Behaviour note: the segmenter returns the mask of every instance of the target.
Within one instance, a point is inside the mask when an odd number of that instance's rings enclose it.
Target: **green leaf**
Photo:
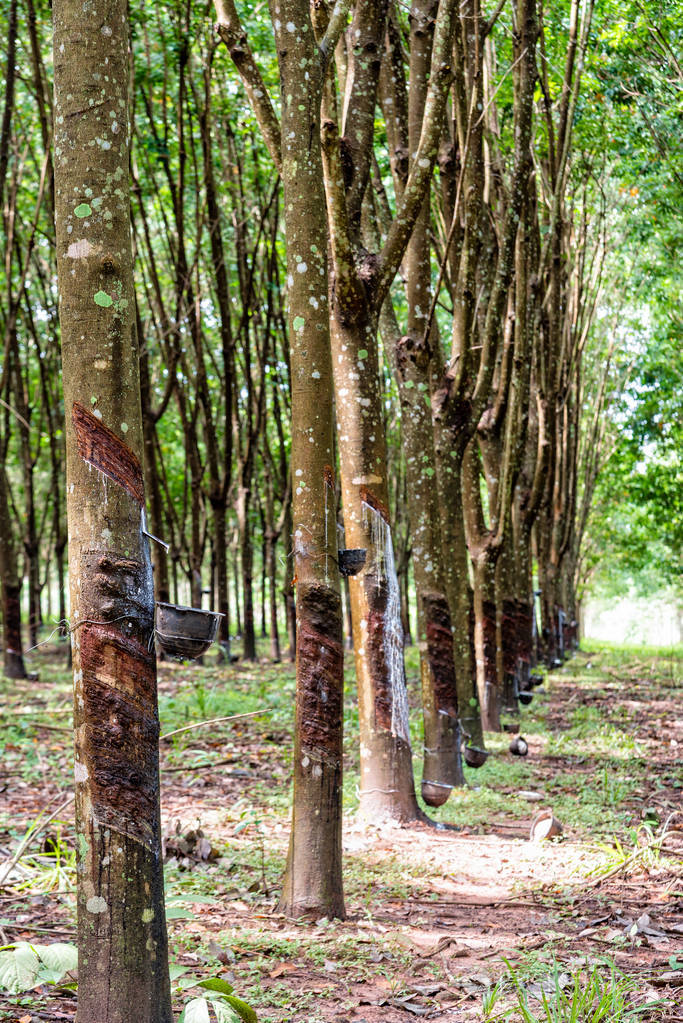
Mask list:
[[[78,953],[75,945],[57,942],[47,946],[33,946],[33,950],[37,953],[42,965],[38,975],[38,981],[43,983],[58,984],[68,972],[76,970],[78,965]]]
[[[199,977],[194,974],[190,974],[178,978],[176,985],[177,989],[183,991],[187,989],[199,986]]]
[[[234,987],[224,980],[218,977],[214,977],[199,982],[198,986],[211,991],[219,992],[226,995],[230,995],[234,991]]]
[[[171,895],[165,895],[165,902],[167,906],[178,904],[206,904],[217,905],[217,899],[213,896],[208,896],[192,893],[187,894]]]
[[[214,1011],[218,1023],[234,1023],[235,1019],[234,1011],[223,1002],[212,1000],[211,1005]]]
[[[14,947],[0,951],[0,989],[13,994],[17,994],[31,989],[36,985],[36,981],[40,968],[40,961],[36,953],[28,942],[19,942]]]
[[[206,1023],[210,1023],[210,1018],[208,1004],[207,1000],[203,997],[193,999],[187,1003],[180,1018],[179,1023]]]
[[[189,967],[185,967],[177,963],[169,964],[169,972],[170,980],[173,981],[188,972]]]
[[[239,1017],[246,1023],[258,1023],[255,1011],[245,1002],[239,998],[233,995],[228,995],[225,1000]]]
[[[196,919],[196,915],[189,910],[180,906],[171,906],[166,909],[166,920],[179,919]]]

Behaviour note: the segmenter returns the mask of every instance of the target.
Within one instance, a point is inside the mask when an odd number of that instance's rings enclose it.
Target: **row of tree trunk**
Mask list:
[[[254,565],[268,578],[273,655],[278,655],[278,548],[286,566],[285,603],[297,675],[293,821],[281,906],[290,915],[344,916],[341,853],[343,662],[342,549],[364,551],[364,563],[347,582],[360,717],[360,812],[367,820],[423,821],[415,790],[404,660],[405,568],[409,544],[414,584],[424,723],[422,796],[427,806],[440,806],[462,781],[462,743],[480,746],[527,683],[536,650],[554,662],[573,640],[574,582],[608,376],[591,374],[589,397],[582,363],[603,265],[589,174],[573,172],[571,135],[593,6],[569,0],[567,32],[551,32],[534,0],[515,0],[487,17],[476,0],[415,0],[408,19],[387,0],[312,6],[302,0],[280,0],[270,14],[281,91],[277,104],[232,0],[216,0],[216,35],[191,6],[173,7],[149,25],[119,2],[54,0],[54,101],[50,95],[40,20],[28,1],[27,74],[17,72],[18,0],[12,0],[0,154],[5,251],[0,500],[0,562],[6,671],[22,672],[19,547],[28,569],[30,646],[37,638],[46,551],[62,580],[65,543],[63,477],[69,529],[70,631],[74,663],[80,950],[79,1017],[170,1020],[159,823],[154,598],[168,600],[179,568],[186,577],[192,604],[201,606],[209,561],[225,656],[230,642],[229,537],[237,531],[244,657],[255,657]],[[22,151],[24,119],[15,85],[36,99],[38,133]],[[256,124],[220,94],[237,73]],[[65,432],[61,436],[57,337],[61,343]],[[536,626],[533,563],[541,593],[540,632]],[[31,204],[24,181],[40,169]],[[587,397],[599,411],[585,425]],[[171,543],[169,560],[154,537]]]

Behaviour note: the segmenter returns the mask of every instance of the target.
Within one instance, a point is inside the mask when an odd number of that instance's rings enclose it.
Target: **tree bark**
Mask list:
[[[7,678],[27,678],[23,657],[20,596],[21,592],[21,580],[17,571],[16,550],[13,540],[13,533],[8,494],[9,483],[3,465],[0,469],[0,575],[2,595],[3,651],[3,671]]]
[[[341,867],[343,673],[342,618],[337,552],[336,507],[333,468],[332,372],[330,355],[327,283],[327,239],[320,145],[320,108],[324,71],[306,0],[272,1],[272,13],[282,88],[282,171],[287,249],[290,354],[292,390],[292,443],[291,454],[294,569],[297,589],[296,677],[297,683],[293,818],[280,909],[289,916],[345,917]]]
[[[55,198],[63,371],[66,418],[67,483],[74,692],[79,967],[78,1020],[82,1023],[171,1023],[159,808],[158,735],[155,658],[149,647],[154,627],[154,592],[148,540],[143,532],[144,489],[142,468],[143,440],[135,314],[128,178],[128,17],[124,0],[96,0],[85,9],[73,0],[54,0],[55,142]]]
[[[459,712],[454,653],[451,609],[445,583],[436,478],[437,467],[429,399],[432,363],[439,360],[440,343],[435,323],[425,337],[431,297],[430,226],[430,198],[428,190],[405,253],[404,263],[407,310],[406,335],[395,344],[395,358],[399,389],[416,594],[424,727],[422,798],[431,807],[445,803],[453,787],[462,784]],[[438,6],[435,0],[422,0],[412,6],[410,20],[410,88],[408,102],[408,131],[409,153],[416,154],[419,145],[430,70],[434,20]]]
[[[386,4],[380,0],[356,6],[349,34],[354,50],[348,61],[340,137],[333,88],[326,94],[323,145],[326,195],[333,266],[330,288],[332,297],[332,343],[346,544],[368,550],[365,565],[350,584],[361,737],[361,815],[369,819],[424,820],[417,804],[413,778],[404,665],[400,599],[388,505],[387,454],[379,376],[377,332],[380,311],[407,246],[426,194],[437,153],[450,71],[448,63],[454,4],[445,0],[439,5],[422,130],[410,173],[380,254],[370,254],[363,245],[361,216],[371,164],[376,99],[386,23]]]

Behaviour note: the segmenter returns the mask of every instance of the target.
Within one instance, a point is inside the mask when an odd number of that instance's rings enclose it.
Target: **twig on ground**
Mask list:
[[[206,769],[210,769],[235,763],[234,758],[215,761],[205,761],[199,764],[188,764],[164,767],[161,772],[162,774],[171,773],[196,771]],[[252,774],[241,771],[224,772],[224,776],[245,778],[251,778]]]
[[[222,723],[250,718],[257,716],[269,715],[270,711],[264,709],[257,711],[205,720],[187,725],[171,731],[160,736],[160,741],[168,739],[173,736],[183,732],[214,724]]]
[[[74,794],[72,794],[63,802],[46,818],[41,820],[42,815],[47,812],[50,804],[41,812],[35,825],[30,828],[24,837],[20,842],[12,857],[4,863],[4,871],[0,866],[0,885],[2,885],[16,865],[33,838],[46,828],[74,799]]]

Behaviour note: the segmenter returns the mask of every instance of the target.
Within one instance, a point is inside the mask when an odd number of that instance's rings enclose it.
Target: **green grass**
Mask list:
[[[507,972],[483,1000],[483,1023],[506,1023],[512,1021],[523,1023],[631,1023],[659,1018],[671,1004],[669,1000],[653,998],[642,1001],[643,982],[629,977],[620,971],[611,960],[604,960],[601,964],[579,968],[568,967],[553,958],[549,964],[532,963],[516,967],[507,964]]]

